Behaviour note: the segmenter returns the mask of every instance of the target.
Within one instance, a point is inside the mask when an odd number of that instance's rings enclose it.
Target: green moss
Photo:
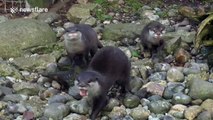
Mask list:
[[[112,20],[113,17],[107,14],[110,12],[119,12],[131,14],[135,14],[142,6],[142,3],[140,1],[136,0],[131,0],[125,1],[125,4],[124,5],[120,5],[119,6],[118,1],[109,2],[105,0],[95,0],[95,3],[99,5],[98,9],[95,9],[93,12],[98,19],[103,21],[106,20]]]
[[[29,4],[33,7],[38,7],[42,8],[47,7],[52,3],[52,0],[27,0]]]
[[[127,0],[126,2],[126,6],[130,8],[130,11],[134,11],[134,12],[138,10],[142,7],[142,3],[140,1],[136,0]]]
[[[35,47],[30,49],[30,52],[33,53],[43,54],[50,53],[53,51],[59,51],[63,52],[64,48],[64,47],[57,44],[50,44],[50,45]]]
[[[140,51],[133,50],[135,51],[131,51],[132,55],[132,57],[140,57]]]
[[[168,16],[167,12],[163,11],[165,12],[158,12],[157,15],[159,15],[160,18],[167,18]]]

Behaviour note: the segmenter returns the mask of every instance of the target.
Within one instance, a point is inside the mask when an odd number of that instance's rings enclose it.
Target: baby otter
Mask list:
[[[141,44],[142,44],[144,48],[144,52],[152,52],[152,53],[156,51],[160,48],[161,49],[164,45],[164,39],[163,41],[162,37],[165,32],[165,26],[160,23],[156,21],[153,21],[151,22],[145,26],[143,30],[142,29],[141,38]],[[149,57],[149,55],[147,56],[143,56],[145,57]]]

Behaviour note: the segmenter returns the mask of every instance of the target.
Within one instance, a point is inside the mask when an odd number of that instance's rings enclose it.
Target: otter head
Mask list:
[[[74,41],[81,40],[82,34],[78,29],[78,28],[74,26],[69,28],[68,29],[67,27],[66,32],[63,36],[65,40]]]
[[[160,41],[162,37],[165,33],[165,26],[160,23],[156,21],[152,21],[154,22],[149,23],[148,28],[150,37],[155,38],[157,41],[156,42]]]
[[[99,95],[100,91],[100,83],[101,75],[99,73],[92,71],[85,71],[81,73],[80,73],[77,78],[77,85],[80,91],[80,95],[83,96],[95,96]]]

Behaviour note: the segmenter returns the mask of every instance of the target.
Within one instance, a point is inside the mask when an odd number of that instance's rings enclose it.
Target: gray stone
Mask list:
[[[147,84],[142,87],[146,88],[147,92],[151,93],[152,95],[156,95],[163,96],[163,93],[165,89],[165,86],[162,85],[155,82],[148,82]]]
[[[36,0],[38,1],[31,0],[27,0],[28,4],[32,7],[46,8],[48,7],[52,4],[53,4],[55,0]]]
[[[49,63],[53,63],[56,62],[56,58],[53,56],[49,54],[44,54],[42,55],[38,55],[27,57],[19,57],[15,58],[12,62],[13,63],[20,68],[26,70],[41,70],[46,68]]]
[[[136,92],[142,87],[143,83],[142,79],[138,77],[134,77],[130,82],[130,85],[131,91],[135,93]]]
[[[63,27],[66,29],[70,27],[73,27],[75,24],[71,22],[68,22],[64,23]]]
[[[133,56],[132,55],[130,49],[126,47],[119,47],[126,55],[129,59]]]
[[[171,82],[183,82],[184,78],[184,74],[182,72],[175,68],[172,68],[168,70],[167,75],[167,80]]]
[[[88,114],[90,108],[88,104],[87,99],[83,99],[85,98],[81,99],[80,101],[73,100],[67,103],[69,106],[71,111],[79,114]]]
[[[142,66],[140,65],[146,66],[146,67],[151,69],[153,67],[154,63],[153,64],[152,59],[147,58],[143,58],[145,59],[139,60],[132,62],[132,66],[137,67],[138,66]]]
[[[188,108],[186,106],[179,104],[175,104],[177,105],[172,106],[168,113],[172,115],[177,118],[182,119],[180,118],[184,118],[184,111]]]
[[[27,108],[22,104],[16,104],[17,106],[17,111],[18,113],[22,113],[23,114],[26,110],[27,112]]]
[[[132,108],[136,107],[140,104],[140,100],[138,96],[130,94],[127,94],[124,99],[123,101],[124,105],[128,108]]]
[[[144,108],[140,105],[139,106],[131,110],[130,117],[131,115],[133,119],[136,120],[147,120],[150,113],[150,111]]]
[[[184,113],[185,118],[189,120],[194,120],[202,110],[203,109],[199,106],[196,105],[192,106],[191,106],[186,109]]]
[[[181,92],[184,92],[185,87],[181,84],[168,84],[166,88],[165,89],[163,96],[167,99],[171,99],[173,96],[173,94]]]
[[[72,96],[74,98],[78,100],[82,98],[81,94],[80,96],[80,91],[78,87],[77,86],[73,86],[69,88],[68,94]]]
[[[152,112],[156,114],[162,114],[167,113],[170,109],[172,105],[168,102],[164,100],[160,100],[156,101],[152,101],[148,106],[149,110]]]
[[[37,19],[42,22],[48,23],[49,24],[58,19],[59,19],[60,16],[56,13],[54,12],[49,12],[45,13],[42,13],[37,16]]]
[[[46,99],[50,97],[51,96],[53,96],[60,93],[60,91],[51,87],[49,88],[40,94],[40,96],[41,98]]]
[[[166,80],[166,74],[168,73],[164,72],[155,72],[155,73],[150,75],[148,78],[150,81],[155,81],[162,80]]]
[[[209,78],[209,73],[207,72],[200,72],[196,74],[190,74],[185,77],[186,82],[187,81],[190,81],[195,79],[204,80],[202,81],[207,81]]]
[[[172,38],[177,37],[181,37],[181,40],[187,43],[192,43],[195,38],[196,31],[195,33],[195,31],[189,32],[179,30],[178,32],[168,32],[163,36],[167,37],[171,37]]]
[[[143,65],[140,65],[140,62],[136,63],[132,63],[131,76],[135,76],[136,78],[136,76],[142,78],[144,80],[146,80],[149,75],[148,74],[148,70],[147,66]]]
[[[56,36],[59,38],[63,36],[62,35],[65,33],[65,29],[62,27],[57,27],[52,29],[56,32]]]
[[[26,100],[28,98],[26,96],[18,94],[7,94],[9,95],[5,95],[3,98],[3,101],[9,102],[8,101],[14,102],[18,102]]]
[[[148,98],[149,101],[154,101],[163,100],[163,98],[159,95],[153,95],[149,97]]]
[[[190,62],[188,63],[186,63],[185,67],[186,66],[183,70],[183,73],[187,75],[192,74],[196,74],[202,72],[208,72],[209,71],[209,67],[208,64],[204,63],[200,63]]]
[[[107,40],[118,41],[122,40],[123,38],[127,38],[131,39],[135,38],[136,35],[140,35],[142,30],[145,25],[143,24],[126,23],[119,23],[117,24],[113,24],[105,25],[104,29],[103,30],[103,40]]]
[[[3,94],[7,95],[8,94],[12,94],[13,92],[13,90],[11,88],[3,86],[0,86],[0,90],[2,93]],[[1,93],[0,95],[1,97]]]
[[[57,64],[55,63],[50,63],[48,64],[47,65],[45,71],[48,73],[53,73],[57,72],[58,68]]]
[[[201,107],[205,110],[209,112],[213,115],[213,99],[206,99],[201,105]]]
[[[142,79],[143,78],[145,81],[149,75],[148,74],[148,68],[146,66],[142,65],[141,66],[137,66],[139,67],[138,70],[139,68],[139,72]]]
[[[183,72],[185,75],[193,74],[197,74],[201,72],[199,68],[185,68],[184,67]]]
[[[60,103],[54,103],[52,104],[51,104],[45,108],[44,112],[44,116],[48,117],[49,119],[58,120],[63,119],[63,117],[67,116],[70,110],[68,106],[64,104]]]
[[[213,118],[211,115],[211,113],[207,111],[204,111],[202,112],[198,115],[196,120],[212,120]]]
[[[168,12],[168,16],[171,17],[173,17],[177,15],[178,14],[178,10],[176,9],[170,9]]]
[[[91,16],[90,16],[86,18],[84,18],[79,22],[82,24],[88,24],[92,26],[94,26],[95,25],[97,20],[95,20],[97,19]]]
[[[155,71],[158,72],[167,72],[171,67],[171,65],[167,63],[156,63],[154,66]]]
[[[57,103],[65,103],[70,100],[72,99],[72,97],[68,95],[64,94],[66,95],[56,95],[48,99],[48,104]]]
[[[8,104],[6,102],[0,101],[0,110],[2,110],[6,108]]]
[[[118,99],[112,98],[109,100],[109,102],[105,108],[104,109],[104,110],[109,111],[111,111],[115,106],[119,106],[120,105],[120,101]]]
[[[108,116],[112,119],[115,118],[120,118],[121,117],[122,118],[126,116],[127,115],[126,108],[122,105],[123,106],[118,106],[117,108],[117,106],[113,108],[113,109],[109,114]]]
[[[92,16],[90,14],[91,10],[95,9],[97,5],[92,3],[87,3],[89,4],[76,4],[72,5],[72,6],[68,11],[66,15],[68,19],[72,22],[77,23],[79,23],[81,19],[86,19]]]
[[[141,12],[141,16],[145,17],[143,18],[148,18],[149,20],[154,21],[158,20],[160,17],[159,16],[154,14],[155,11],[151,10],[143,10],[145,11]]]
[[[188,82],[189,87],[189,91],[188,95],[194,99],[200,99],[204,100],[210,98],[208,99],[213,99],[213,83],[212,83],[205,81],[195,79]]]
[[[8,18],[4,16],[0,16],[0,23],[2,23],[8,20]]]
[[[24,54],[23,50],[26,50],[33,47],[38,46],[46,45],[52,43],[56,41],[56,36],[52,29],[50,28],[48,24],[40,22],[41,21],[30,19],[12,19],[14,20],[9,20],[0,24],[0,56],[3,58],[17,57]]]
[[[30,98],[30,99],[23,102],[22,105],[23,103],[26,107],[27,108],[35,114],[33,115],[37,118],[43,116],[44,110],[46,108],[44,108],[46,105],[46,101],[41,100],[39,96],[33,96],[31,97]]]
[[[1,76],[9,76],[13,77],[17,79],[22,79],[23,77],[18,69],[16,68],[12,65],[6,62],[1,62],[0,60],[0,72]]]
[[[40,92],[39,91],[43,89],[42,87],[37,84],[25,82],[19,82],[21,83],[17,83],[13,84],[13,88],[16,93],[18,93],[26,95],[36,95]]]
[[[170,38],[165,39],[165,48],[164,46],[165,51],[169,54],[171,54],[175,53],[175,52],[179,47],[181,43],[181,38],[179,37],[175,37],[173,38],[172,36],[172,39]]]
[[[170,115],[165,115],[163,118],[162,116],[163,120],[176,120],[176,118]]]
[[[86,120],[87,118],[86,117],[75,113],[72,113],[67,116],[62,119],[64,120]]]
[[[173,95],[172,102],[175,104],[181,104],[186,105],[190,103],[191,101],[191,97],[182,93],[177,93]]]
[[[3,93],[1,89],[0,90],[0,99],[3,95]],[[0,88],[2,87],[1,85]]]

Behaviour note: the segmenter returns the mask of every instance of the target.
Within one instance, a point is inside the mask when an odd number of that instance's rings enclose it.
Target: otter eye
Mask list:
[[[91,79],[87,82],[90,83],[94,81],[95,80]]]

